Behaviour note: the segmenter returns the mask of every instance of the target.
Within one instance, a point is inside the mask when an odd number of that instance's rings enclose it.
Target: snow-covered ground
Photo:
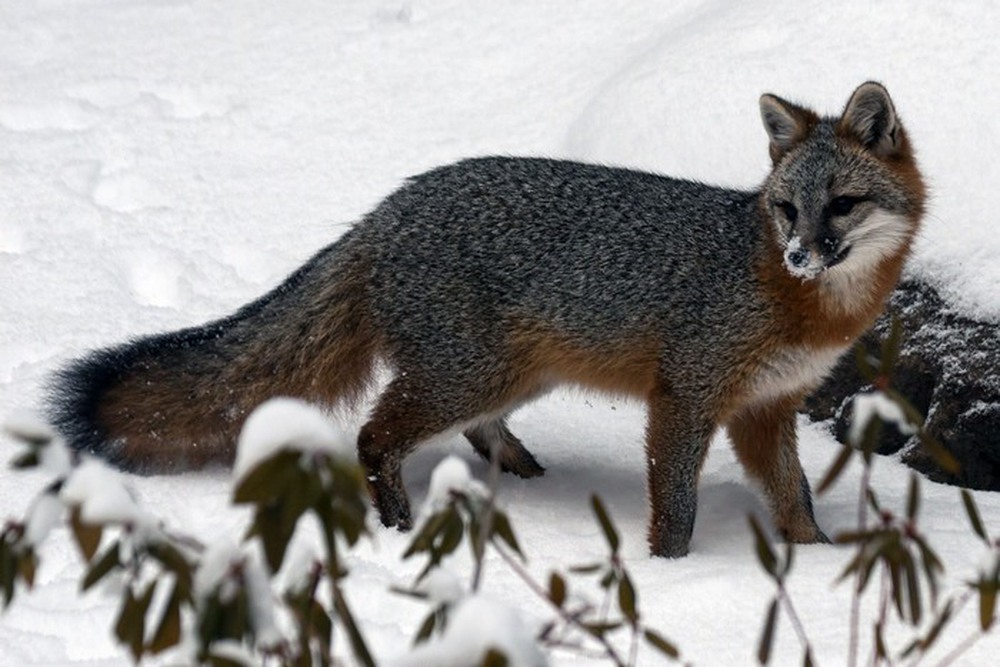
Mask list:
[[[887,85],[917,149],[934,197],[912,270],[932,279],[963,311],[1000,319],[1000,239],[992,216],[1000,206],[1000,49],[995,45],[1000,9],[996,2],[778,2],[485,0],[379,1],[12,0],[0,7],[0,370],[0,416],[37,407],[45,377],[62,362],[91,348],[224,315],[274,285],[409,175],[460,157],[496,153],[546,155],[615,163],[742,187],[756,186],[768,169],[766,139],[757,115],[757,96],[768,90],[835,114],[860,82],[876,78]],[[765,509],[720,436],[704,469],[692,554],[681,562],[649,558],[646,552],[642,407],[567,390],[517,412],[511,424],[549,471],[541,480],[503,479],[500,493],[537,576],[602,554],[602,537],[586,503],[591,492],[602,494],[617,521],[646,621],[679,644],[685,657],[700,665],[750,664],[771,588],[754,558],[745,514]],[[97,593],[76,596],[81,566],[64,530],[46,544],[36,588],[0,617],[0,665],[124,665],[129,660],[110,638],[114,599]],[[404,653],[425,609],[386,590],[410,581],[419,564],[399,560],[408,537],[376,528],[375,539],[354,552],[348,590],[378,658]],[[143,504],[184,532],[238,539],[247,514],[229,507],[229,476],[218,471],[132,480]],[[848,588],[831,584],[849,556],[842,548],[802,547],[790,585],[821,664],[842,664],[847,633]],[[971,575],[983,553],[968,533],[956,489],[925,483],[922,522],[946,563],[952,588]],[[453,437],[430,444],[407,462],[405,479],[416,504],[424,497],[432,468],[448,453],[457,453],[481,476],[485,470],[465,443]],[[818,521],[832,534],[853,524],[858,470],[852,470],[831,492],[817,499]],[[538,621],[541,608],[501,563],[489,563],[485,591]],[[809,476],[819,478],[838,449],[823,427],[802,422],[800,450]],[[0,516],[21,515],[43,481],[39,476],[1,471]],[[885,506],[903,506],[909,471],[894,460],[878,460],[875,481]],[[965,655],[960,664],[995,665],[1000,636],[991,636]],[[776,664],[794,663],[800,654],[789,624],[779,625]],[[1000,534],[1000,495],[978,493],[987,527]],[[973,628],[971,609],[948,646]],[[16,449],[4,439],[0,455],[6,461]],[[556,653],[554,665],[584,664]],[[358,414],[341,425],[356,429],[364,416]]]

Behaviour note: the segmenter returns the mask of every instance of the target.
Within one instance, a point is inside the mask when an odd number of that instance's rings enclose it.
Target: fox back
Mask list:
[[[796,454],[795,409],[853,341],[873,322],[896,282],[923,212],[924,190],[908,140],[885,88],[871,82],[858,87],[839,118],[825,118],[772,95],[760,99],[774,167],[761,189],[741,192],[637,171],[546,159],[492,158],[468,160],[414,177],[279,287],[225,320],[92,353],[58,373],[51,399],[53,420],[76,446],[138,470],[178,469],[232,459],[236,434],[246,414],[269,396],[292,394],[330,407],[364,394],[375,361],[384,361],[394,372],[358,437],[358,449],[382,523],[408,529],[412,519],[399,471],[405,455],[433,435],[458,427],[481,455],[522,478],[541,475],[544,469],[505,425],[509,412],[563,383],[638,396],[650,409],[646,443],[651,551],[661,556],[686,554],[694,521],[698,472],[715,429],[724,425],[746,470],[760,481],[774,513],[776,527],[787,539],[803,542],[826,540],[813,518],[810,491]]]

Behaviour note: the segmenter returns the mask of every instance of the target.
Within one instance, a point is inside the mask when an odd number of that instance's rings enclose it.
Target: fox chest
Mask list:
[[[750,381],[745,403],[769,402],[780,398],[809,392],[817,388],[830,372],[847,348],[846,347],[814,348],[793,347],[780,350],[765,359]]]

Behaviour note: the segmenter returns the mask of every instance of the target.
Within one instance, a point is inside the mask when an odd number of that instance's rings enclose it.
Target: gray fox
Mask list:
[[[771,94],[760,97],[760,108],[774,167],[759,190],[738,191],[638,171],[549,159],[493,157],[467,160],[414,177],[267,295],[220,321],[92,352],[57,372],[48,395],[49,417],[73,446],[139,472],[178,470],[233,460],[235,439],[247,413],[270,396],[295,396],[325,406],[353,403],[368,390],[375,362],[382,361],[394,372],[358,436],[358,450],[382,524],[408,529],[412,516],[399,472],[404,458],[431,435],[460,429],[478,453],[520,477],[538,477],[544,470],[505,424],[510,411],[564,383],[640,397],[648,407],[646,451],[650,508],[649,545],[654,555],[676,557],[687,554],[695,516],[697,479],[713,432],[725,425],[741,463],[763,486],[777,530],[791,542],[828,541],[814,520],[809,486],[797,457],[796,408],[858,336],[872,324],[897,281],[924,212],[925,190],[909,141],[884,86],[870,81],[856,89],[839,118],[823,117]]]

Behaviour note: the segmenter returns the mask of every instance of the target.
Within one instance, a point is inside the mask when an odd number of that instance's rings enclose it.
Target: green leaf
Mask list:
[[[644,637],[648,643],[666,656],[675,660],[679,658],[679,651],[674,644],[665,639],[662,635],[651,629],[644,630]]]
[[[592,574],[601,570],[603,566],[603,563],[592,563],[581,565],[573,566],[569,568],[569,572],[576,574]]]
[[[221,636],[220,629],[222,622],[223,609],[218,596],[218,591],[214,591],[205,600],[198,612],[197,624],[200,652],[201,656],[205,654],[209,645]]]
[[[980,602],[980,625],[983,632],[987,632],[994,622],[998,588],[996,582],[984,581],[979,584]]]
[[[779,601],[775,598],[769,606],[757,653],[758,664],[765,665],[769,662],[775,633],[779,607]]]
[[[244,662],[215,654],[211,654],[207,656],[208,665],[211,667],[246,667]]]
[[[848,544],[867,541],[880,532],[879,530],[866,530],[862,531],[843,531],[836,534],[833,541],[837,544]]]
[[[633,627],[637,625],[639,617],[637,609],[635,589],[627,573],[623,572],[618,584],[618,598],[619,606],[623,614]]]
[[[758,559],[765,571],[774,579],[778,579],[777,564],[777,558],[762,528],[754,515],[748,515],[748,520],[755,539],[755,547]]]
[[[90,562],[97,550],[101,540],[103,528],[101,526],[88,523],[82,520],[79,507],[74,507],[70,515],[70,525],[78,546],[85,560]]]
[[[464,525],[457,511],[449,513],[447,520],[440,536],[440,541],[436,543],[434,548],[435,556],[435,562],[439,562],[444,556],[453,553],[461,542],[464,531]]]
[[[156,582],[151,582],[146,588],[142,594],[137,597],[133,596],[133,592],[129,587],[125,590],[122,607],[115,625],[115,636],[129,648],[134,660],[138,662],[143,652],[145,624],[145,617],[155,589]]]
[[[176,578],[175,589],[181,600],[186,601],[191,599],[191,591],[193,583],[193,570],[192,565],[184,555],[173,545],[165,541],[150,543],[147,548],[149,555],[161,563],[164,569],[174,574]]]
[[[859,342],[854,347],[854,354],[857,367],[862,376],[869,382],[873,382],[879,373],[872,362],[872,358],[865,346]]]
[[[298,464],[301,457],[300,452],[284,449],[257,464],[253,469],[243,476],[234,490],[233,504],[258,504],[268,502],[284,495],[294,483],[294,479],[301,469]]]
[[[431,548],[437,535],[444,527],[449,518],[449,514],[453,512],[453,508],[449,507],[432,515],[425,521],[420,529],[414,537],[403,555],[403,560],[413,555],[429,551]]]
[[[561,608],[565,602],[567,590],[565,580],[557,572],[551,572],[549,580],[548,594],[549,598],[556,607]]]
[[[889,377],[897,363],[903,334],[901,322],[897,315],[894,313],[891,319],[891,326],[889,334],[884,340],[882,344],[880,371],[882,375]]]
[[[974,531],[981,539],[989,545],[990,539],[982,521],[973,496],[969,490],[965,489],[961,489],[961,495],[967,516]]]
[[[906,578],[909,604],[910,621],[912,625],[919,625],[922,618],[922,596],[916,568],[911,557],[907,554],[903,567]]]
[[[0,555],[0,584],[2,584],[4,597],[4,607],[8,606],[14,597],[17,568],[16,559],[11,550],[4,543],[4,547]]]
[[[919,509],[920,499],[919,481],[915,473],[910,473],[910,481],[907,499],[906,516],[908,520],[912,522],[915,518]]]
[[[30,590],[33,586],[38,561],[33,549],[27,547],[20,555],[18,559],[18,571],[22,579]]]
[[[507,667],[509,663],[505,654],[496,648],[490,648],[485,655],[480,667]]]
[[[87,590],[104,578],[110,571],[121,565],[119,554],[119,542],[115,541],[107,548],[101,557],[90,566],[81,584],[81,592]]]
[[[851,447],[847,445],[842,445],[841,450],[831,466],[825,474],[817,488],[817,493],[822,494],[833,485],[842,473],[853,454],[855,450]]]
[[[780,578],[784,579],[788,574],[791,571],[794,559],[794,555],[795,551],[794,544],[790,542],[786,542],[784,546],[785,547],[784,562],[779,574]]]
[[[613,622],[601,622],[583,623],[582,626],[584,630],[593,636],[599,638],[603,638],[605,634],[609,633],[622,627],[623,623],[619,621]]]
[[[874,627],[875,643],[875,652],[878,662],[884,662],[888,657],[888,651],[884,640],[883,629],[881,623],[876,623]]]
[[[273,572],[277,572],[281,566],[290,540],[295,528],[296,523],[287,524],[283,519],[283,509],[281,504],[259,506],[248,534],[260,536],[269,568]]]
[[[345,628],[355,657],[364,667],[375,667],[375,663],[367,647],[366,643],[344,598],[339,588],[335,587],[334,596],[334,606],[337,616]]]
[[[932,457],[937,465],[947,472],[954,475],[959,473],[961,467],[958,461],[950,451],[928,433],[923,430],[919,432],[919,439],[923,447]]]
[[[924,637],[914,642],[901,656],[905,658],[918,648],[923,652],[925,652],[932,647],[939,637],[946,624],[951,620],[953,609],[953,601],[949,600],[944,607]]]
[[[617,553],[620,545],[620,541],[619,536],[600,498],[596,494],[591,496],[591,504],[613,555]]]
[[[500,536],[507,545],[524,561],[525,559],[511,526],[509,519],[506,514],[496,509],[493,516],[493,524],[492,528],[495,533]]]
[[[432,611],[425,619],[421,625],[414,639],[413,644],[415,646],[428,640],[432,635],[436,625],[436,612]]]
[[[40,457],[38,451],[33,449],[29,451],[24,452],[18,456],[11,462],[12,469],[23,470],[37,467],[40,463]]]
[[[945,570],[943,565],[938,557],[923,538],[918,535],[913,538],[921,554],[921,560],[925,575],[930,589],[932,601],[932,606],[936,607],[938,594],[938,588],[937,575]]]

